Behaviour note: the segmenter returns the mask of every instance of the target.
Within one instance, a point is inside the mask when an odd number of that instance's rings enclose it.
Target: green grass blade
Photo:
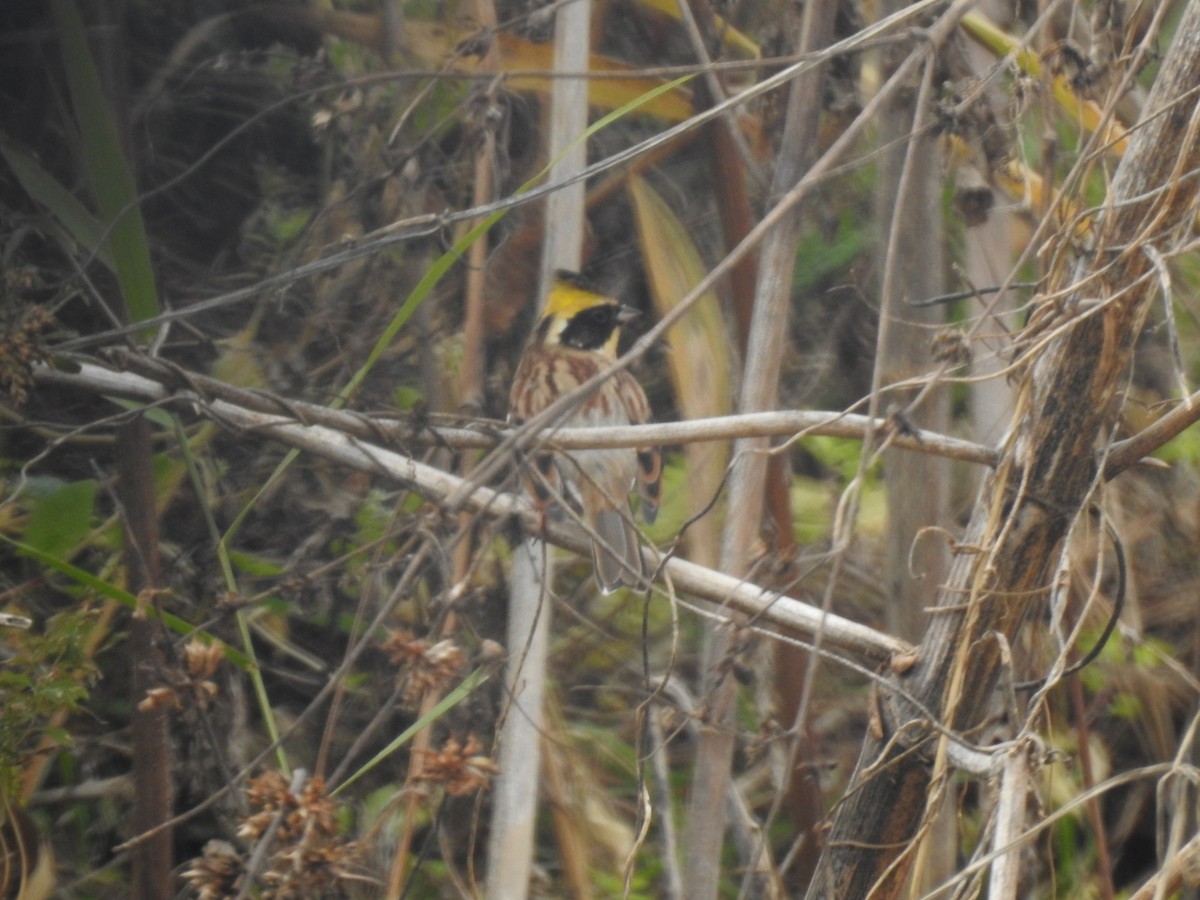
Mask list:
[[[116,121],[101,88],[101,82],[87,39],[84,23],[74,0],[51,0],[70,94],[82,141],[82,153],[91,189],[103,222],[110,228],[108,242],[129,319],[135,322],[158,315],[159,307],[154,275],[143,219],[138,204],[136,186],[122,149]]]
[[[18,550],[71,579],[80,585],[91,590],[132,610],[138,608],[138,600],[136,596],[84,570],[40,549],[0,534],[0,539]],[[147,603],[144,607],[148,617],[159,621],[176,633],[187,636],[200,635],[221,645],[227,659],[243,670],[250,671],[255,667],[253,662],[246,656],[218,638],[167,612],[158,610]]]
[[[89,254],[94,254],[110,271],[115,271],[112,255],[104,238],[104,226],[85,206],[52,175],[43,168],[34,156],[0,130],[0,154],[26,193],[50,214],[69,236]]]
[[[470,673],[455,689],[451,691],[428,712],[411,725],[368,762],[339,785],[329,795],[334,796],[365,774],[430,725],[468,696],[489,677],[480,667]]]
[[[218,558],[225,581],[226,589],[236,595],[241,591],[235,578],[227,547],[223,541],[209,505],[204,499],[209,495],[182,424],[176,416],[171,415],[171,424],[205,523],[218,551]],[[246,658],[253,663],[249,673],[258,706],[271,743],[275,745],[276,758],[281,771],[287,777],[291,777],[291,768],[282,743],[278,726],[257,659],[250,630],[250,625],[244,608],[236,611],[236,621]]]

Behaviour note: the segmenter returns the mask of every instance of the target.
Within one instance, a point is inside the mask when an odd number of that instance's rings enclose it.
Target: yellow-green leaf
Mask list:
[[[96,492],[96,482],[91,479],[61,484],[56,489],[33,500],[24,535],[27,544],[52,555],[69,559],[92,528],[92,517]]]
[[[605,56],[593,53],[588,57],[587,70],[591,75],[588,85],[589,104],[596,109],[611,110],[627,105],[662,86],[660,79],[623,77],[615,78],[597,77],[597,73],[629,73],[634,71],[631,67]],[[501,70],[514,73],[505,82],[512,90],[548,93],[550,85],[549,77],[522,73],[529,71],[550,71],[553,67],[553,46],[548,43],[533,43],[505,33],[498,36],[498,44]],[[683,121],[693,114],[691,98],[681,87],[657,95],[637,106],[636,113],[655,116],[669,122]]]
[[[744,34],[730,25],[722,17],[714,15],[713,20],[715,29],[720,35],[726,47],[731,51],[745,58],[757,59],[762,55],[759,45]],[[642,5],[666,15],[676,20],[681,20],[679,0],[638,0]]]
[[[669,370],[681,416],[687,420],[727,414],[732,407],[730,341],[716,295],[709,291],[667,332]],[[707,269],[688,232],[660,195],[641,176],[630,177],[628,187],[633,206],[642,255],[657,313],[664,316],[705,277]],[[698,513],[720,487],[729,448],[719,443],[690,444],[685,450],[688,469],[689,516]],[[719,538],[716,519],[709,515],[692,526],[690,551],[693,560],[705,564],[716,564]]]
[[[1116,154],[1124,154],[1129,144],[1126,128],[1110,116],[1106,118],[1101,107],[1093,101],[1080,97],[1066,77],[1060,74],[1051,78],[1051,92],[1057,104],[1085,129],[1093,133],[1100,132],[1103,139]],[[1000,28],[982,14],[971,10],[962,17],[961,25],[968,35],[999,58],[1011,54],[1017,64],[1028,76],[1041,77],[1042,63],[1038,54],[1023,46],[1018,38]]]

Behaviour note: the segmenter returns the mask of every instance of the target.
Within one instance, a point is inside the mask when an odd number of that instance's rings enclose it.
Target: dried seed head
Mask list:
[[[224,657],[224,652],[220,644],[207,644],[198,639],[194,638],[183,647],[183,655],[185,664],[189,673],[193,678],[200,679],[212,678]]]
[[[463,667],[464,653],[453,641],[446,639],[430,645],[426,640],[417,638],[406,630],[391,631],[381,647],[399,668],[399,676],[406,702],[415,702],[427,692],[444,690]]]
[[[201,857],[192,860],[182,876],[196,893],[197,900],[216,900],[237,895],[241,887],[244,861],[232,844],[226,841],[213,839],[205,844]]]
[[[499,768],[491,758],[482,753],[482,747],[473,735],[468,737],[465,744],[452,736],[438,751],[425,751],[421,769],[416,777],[417,781],[440,784],[450,796],[460,796],[472,793],[487,786],[491,777],[499,772]]]
[[[138,709],[143,712],[152,712],[171,707],[180,708],[182,704],[176,689],[169,687],[156,687],[147,690],[145,697],[138,704]]]

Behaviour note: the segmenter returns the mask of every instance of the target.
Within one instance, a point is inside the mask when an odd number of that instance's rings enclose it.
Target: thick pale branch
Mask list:
[[[996,848],[1005,848],[1012,844],[1014,849],[1006,851],[998,849],[996,859],[992,862],[989,892],[989,898],[1000,900],[1018,896],[1022,866],[1020,838],[1025,829],[1028,795],[1031,789],[1031,773],[1030,754],[1037,748],[1030,742],[1017,742],[1005,756],[1000,779],[999,798],[995,815],[996,825],[992,843]]]
[[[321,424],[359,438],[405,446],[437,446],[458,449],[490,449],[499,445],[509,432],[504,424],[484,419],[468,425],[449,417],[396,419],[290,400],[268,392],[245,390],[152,358],[124,356],[121,363],[131,371],[117,371],[89,363],[81,363],[75,372],[39,369],[40,380],[152,403],[166,399],[175,390],[186,390],[188,404],[222,399],[249,410],[289,416],[299,423]],[[869,434],[888,437],[893,447],[994,467],[1000,459],[999,450],[924,429],[892,430],[889,420],[843,412],[790,410],[620,427],[552,430],[545,444],[562,450],[657,445],[670,446],[745,437],[779,437],[828,436],[862,440]],[[1196,392],[1138,434],[1114,444],[1103,459],[1106,480],[1137,464],[1200,419],[1200,392]]]
[[[321,424],[356,437],[403,446],[439,446],[460,449],[489,449],[499,446],[512,429],[499,422],[485,421],[471,427],[440,424],[438,419],[396,419],[298,402],[260,391],[249,391],[157,361],[143,359],[133,372],[120,372],[84,362],[75,373],[41,369],[39,379],[137,400],[158,402],[181,390],[180,400],[189,404],[223,400],[249,410],[284,416],[304,424]],[[1000,455],[994,450],[968,441],[921,429],[893,430],[888,420],[854,414],[823,411],[779,411],[623,427],[551,429],[539,437],[546,445],[565,450],[614,447],[667,446],[744,437],[792,437],[815,435],[862,439],[866,434],[890,435],[892,446],[994,467]]]
[[[161,384],[131,373],[119,373],[90,365],[78,374],[39,369],[39,381],[84,389],[92,393],[122,395],[152,402],[168,402],[193,409],[228,428],[255,433],[348,466],[399,481],[436,503],[457,495],[465,496],[464,509],[494,518],[517,518],[530,533],[539,529],[538,515],[526,498],[480,486],[472,486],[462,479],[388,449],[322,425],[301,423],[293,414],[266,413],[223,400],[207,399],[187,390],[169,395]],[[857,623],[823,612],[811,605],[678,558],[670,558],[663,572],[679,590],[788,633],[811,637],[822,631],[825,644],[870,660],[881,661],[912,651],[906,643]],[[540,533],[551,543],[585,556],[591,552],[591,540],[581,529],[566,523],[547,522]],[[659,563],[657,557],[644,550],[650,571]]]

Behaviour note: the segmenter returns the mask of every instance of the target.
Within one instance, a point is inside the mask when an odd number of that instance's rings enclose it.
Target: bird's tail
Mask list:
[[[621,511],[611,506],[606,506],[592,512],[591,524],[601,541],[593,541],[592,550],[594,568],[597,580],[603,592],[609,594],[621,586],[634,587],[644,572],[637,530],[628,515],[622,515]]]

